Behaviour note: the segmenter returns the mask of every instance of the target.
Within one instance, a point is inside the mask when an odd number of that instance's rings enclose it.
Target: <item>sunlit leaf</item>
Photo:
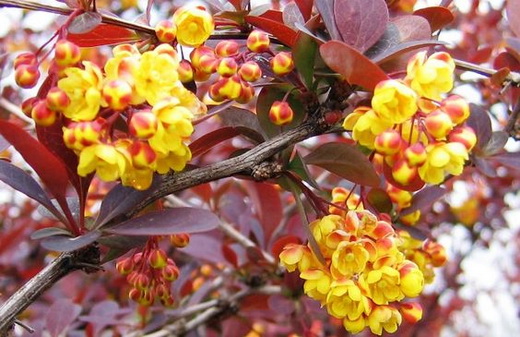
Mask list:
[[[438,6],[430,6],[432,7],[427,7],[414,11],[413,15],[421,16],[425,18],[429,23],[432,31],[434,32],[446,26],[454,20],[454,16],[452,12],[448,9],[444,7]]]
[[[520,22],[520,0],[507,0],[506,9],[507,16],[509,24],[510,29],[514,32],[515,35],[520,37],[520,25],[517,24]]]
[[[304,33],[299,32],[293,50],[293,56],[296,68],[301,76],[307,88],[312,88],[314,71],[314,65],[318,46],[315,40],[310,36]]]
[[[86,12],[81,14],[74,18],[70,25],[68,26],[68,30],[70,34],[84,34],[89,32],[95,29],[102,21],[102,15],[97,12]]]
[[[81,47],[93,47],[97,46],[117,44],[134,42],[139,39],[139,36],[134,32],[128,29],[108,24],[100,24],[94,29],[88,33],[78,34],[68,34],[67,39]]]
[[[284,24],[273,20],[262,17],[252,16],[246,16],[246,22],[267,32],[271,34],[275,37],[282,43],[290,47],[293,47],[296,37],[296,31]]]
[[[380,184],[380,179],[373,166],[364,153],[363,153],[354,145],[343,143],[327,143],[320,146],[303,159],[308,164],[315,165],[325,169],[337,175],[354,183],[365,186],[378,187]]]
[[[53,236],[67,236],[71,237],[71,233],[65,229],[57,227],[46,227],[48,228],[43,228],[36,231],[31,234],[30,238],[34,240],[38,240]]]

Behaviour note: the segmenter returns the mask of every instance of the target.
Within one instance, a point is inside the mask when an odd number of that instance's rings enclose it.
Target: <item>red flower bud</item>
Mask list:
[[[235,41],[227,40],[223,40],[218,43],[215,47],[215,54],[220,57],[225,57],[234,56],[238,54],[239,44]]]
[[[253,61],[249,61],[242,64],[239,69],[238,72],[242,80],[249,82],[255,82],[261,77],[262,73],[260,66],[255,62]]]
[[[264,32],[257,30],[253,30],[249,35],[246,42],[247,46],[248,49],[254,52],[259,53],[266,51],[269,49],[270,40],[268,34]]]
[[[30,52],[25,52],[16,56],[16,57],[13,62],[13,65],[16,70],[19,66],[24,65],[37,66],[37,61],[36,56],[34,53]]]
[[[167,264],[167,257],[165,252],[161,249],[156,249],[152,251],[148,257],[148,262],[151,267],[155,269],[159,269],[163,268],[168,265]]]
[[[160,20],[155,27],[155,29],[156,35],[160,42],[167,43],[169,43],[175,40],[177,31],[177,26],[170,20]]]
[[[280,52],[273,57],[270,61],[270,66],[274,73],[279,76],[284,76],[291,72],[294,68],[294,62],[291,53],[287,52]]]
[[[50,89],[47,95],[46,99],[47,107],[52,110],[55,111],[61,111],[68,107],[70,103],[70,100],[66,93],[61,89],[57,87],[52,87],[54,88]]]
[[[170,242],[174,247],[181,248],[185,247],[189,244],[190,240],[190,235],[187,233],[178,233],[180,234],[176,234],[170,235]]]
[[[41,126],[49,126],[55,123],[57,116],[57,112],[53,111],[48,108],[45,100],[41,100],[32,108],[31,116],[35,123]]]
[[[157,132],[158,126],[158,121],[156,116],[150,111],[141,111],[133,114],[130,120],[129,125],[129,133],[134,136],[141,139],[147,139],[153,136]]]
[[[276,101],[272,105],[269,114],[270,121],[276,125],[285,125],[293,121],[294,113],[288,102]]]
[[[55,49],[55,61],[58,66],[64,67],[74,65],[79,62],[81,58],[81,54],[80,49],[77,45],[67,40],[62,39],[56,42]]]
[[[33,65],[22,64],[16,68],[15,73],[15,80],[18,85],[23,88],[31,88],[35,86],[40,78],[40,74],[39,70],[37,66]]]

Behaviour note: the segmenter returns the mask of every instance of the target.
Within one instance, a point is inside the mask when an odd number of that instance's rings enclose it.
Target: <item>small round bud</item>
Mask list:
[[[288,124],[293,121],[294,114],[293,110],[287,102],[283,101],[275,101],[272,105],[269,114],[269,118],[272,123],[279,126]]]
[[[22,64],[16,68],[15,73],[15,81],[20,87],[25,89],[34,87],[37,83],[40,77],[40,73],[38,67],[34,65],[30,65]]]
[[[22,65],[37,66],[37,61],[36,56],[34,53],[30,52],[25,52],[16,56],[16,57],[13,62],[13,65],[15,69]]]
[[[194,77],[194,72],[193,68],[191,64],[188,60],[181,60],[179,64],[178,71],[179,80],[183,83],[187,83],[193,81]]]
[[[150,285],[151,285],[151,281],[149,276],[143,273],[138,273],[135,278],[134,283],[134,284],[137,289],[144,290],[149,289]]]
[[[190,240],[190,235],[187,233],[178,233],[180,234],[176,234],[170,235],[169,240],[170,238],[170,242],[174,247],[181,248],[185,247],[189,244]]]
[[[449,115],[441,110],[436,110],[427,115],[424,122],[426,129],[435,139],[440,140],[444,140],[453,127],[453,123]]]
[[[244,63],[239,67],[238,73],[242,80],[249,82],[254,82],[261,78],[262,74],[261,68],[260,67],[256,62],[252,61],[249,61]]]
[[[134,264],[131,258],[125,258],[125,259],[118,261],[116,265],[116,269],[119,273],[123,275],[127,275],[131,273],[132,272],[134,268]]]
[[[156,249],[152,251],[148,257],[148,262],[151,267],[155,269],[159,269],[163,268],[168,265],[167,264],[167,257],[165,252],[161,249]]]
[[[154,151],[148,143],[140,141],[132,142],[132,144],[128,149],[131,157],[133,166],[137,169],[149,168],[154,167],[157,156],[156,152]]]
[[[446,112],[449,116],[454,124],[460,124],[464,122],[468,118],[470,114],[470,110],[469,105],[465,99],[457,95],[451,95],[442,101],[441,104],[442,110]]]
[[[393,129],[390,129],[383,132],[376,137],[374,142],[374,146],[376,151],[384,155],[392,155],[400,151],[403,141],[400,133]]]
[[[251,51],[256,53],[260,53],[268,50],[269,49],[270,41],[268,34],[264,32],[257,30],[253,30],[249,35],[246,42],[247,46],[247,48]]]
[[[31,117],[33,107],[40,99],[36,97],[31,97],[33,98],[29,98],[23,101],[21,105],[21,108],[23,112],[26,116]]]
[[[237,73],[238,67],[238,65],[234,58],[226,57],[219,60],[217,68],[217,73],[221,75],[221,76],[228,77],[233,75]]]
[[[241,82],[241,90],[240,94],[236,99],[235,97],[235,101],[241,104],[245,104],[252,100],[255,94],[255,91],[253,87],[246,82]]]
[[[135,288],[132,288],[129,292],[129,297],[132,301],[137,302],[138,302],[142,295],[142,292],[139,290]]]
[[[235,99],[240,96],[242,89],[241,82],[237,75],[229,77],[222,77],[217,81],[210,86],[209,94],[211,98],[217,102],[220,102],[226,100],[231,100]]]
[[[164,279],[171,282],[176,280],[178,278],[179,274],[179,270],[177,266],[175,265],[168,264],[161,270],[161,274]]]
[[[165,43],[169,43],[175,40],[177,31],[177,26],[170,20],[160,20],[155,27],[155,29],[156,35],[159,41]]]
[[[468,151],[471,151],[477,142],[477,137],[474,131],[471,127],[467,126],[458,126],[451,131],[448,136],[449,142],[457,142],[461,143],[465,146]]]
[[[223,40],[218,43],[215,47],[215,54],[220,57],[225,57],[234,56],[238,54],[239,46],[237,42],[235,41],[227,40]]]
[[[124,110],[130,103],[132,99],[132,89],[130,85],[125,81],[121,80],[111,80],[106,83],[103,87],[102,92],[103,98],[107,103],[109,108],[116,110]]]
[[[400,308],[399,310],[403,318],[410,323],[414,324],[415,323],[422,319],[423,311],[421,305],[418,303],[406,302],[408,303],[402,303]]]
[[[418,173],[417,168],[410,166],[404,158],[399,159],[401,160],[397,160],[392,168],[392,176],[395,181],[404,186],[408,185],[417,177]]]
[[[54,87],[49,90],[49,91],[46,97],[46,101],[48,108],[54,111],[61,111],[68,107],[70,103],[70,99],[64,91],[58,87]]]
[[[56,42],[55,49],[55,61],[58,66],[64,67],[74,65],[79,62],[81,58],[81,54],[80,49],[77,45],[67,40],[62,39]]]
[[[152,112],[148,111],[141,111],[133,114],[130,120],[129,125],[129,133],[134,136],[140,139],[147,139],[153,136],[157,132],[158,126],[158,120],[156,116]]]
[[[54,124],[57,118],[57,112],[53,111],[48,108],[45,100],[41,100],[35,104],[32,110],[31,115],[32,119],[40,126],[44,126],[45,127]]]
[[[280,52],[273,57],[270,61],[270,66],[274,73],[279,76],[284,76],[291,72],[294,68],[294,62],[291,53],[287,52]]]
[[[413,167],[422,165],[427,159],[427,155],[426,150],[423,144],[418,142],[418,143],[411,144],[413,145],[407,147],[404,152],[404,157],[409,165]]]
[[[431,257],[431,261],[434,267],[440,267],[444,265],[447,261],[447,257],[445,248],[440,244],[434,241],[428,240],[424,242],[423,246],[423,250],[427,252],[430,256]]]

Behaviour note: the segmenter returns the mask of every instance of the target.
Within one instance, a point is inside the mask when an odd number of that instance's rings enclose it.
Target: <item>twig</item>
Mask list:
[[[19,107],[3,97],[0,97],[0,107],[4,108],[6,110],[10,113],[14,115],[18,118],[22,120],[27,123],[33,127],[34,127],[34,120],[26,116]]]
[[[515,138],[517,137],[516,132],[516,124],[520,116],[520,100],[515,106],[509,117],[506,125],[504,129],[504,131],[508,133],[511,136]]]
[[[486,68],[475,64],[460,60],[454,59],[455,64],[457,68],[464,70],[470,71],[487,77],[491,77],[497,73],[497,70]],[[505,80],[506,82],[510,82],[516,86],[520,86],[520,73],[511,71],[506,77]]]

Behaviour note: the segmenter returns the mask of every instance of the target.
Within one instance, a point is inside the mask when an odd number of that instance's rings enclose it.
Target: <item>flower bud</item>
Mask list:
[[[66,93],[61,89],[57,87],[54,87],[48,91],[46,98],[46,103],[48,108],[54,111],[61,111],[68,107],[70,103],[70,100]]]
[[[161,274],[164,279],[171,282],[176,280],[178,278],[179,274],[179,270],[177,266],[175,265],[168,264],[161,270]]]
[[[157,37],[159,41],[165,43],[169,43],[175,40],[177,31],[177,26],[170,20],[160,20],[155,27],[155,32]]]
[[[175,303],[175,301],[173,297],[171,296],[167,296],[169,297],[162,298],[160,299],[161,303],[164,307],[172,307]]]
[[[400,151],[402,142],[403,142],[402,138],[399,132],[393,129],[390,129],[383,132],[376,137],[374,142],[374,146],[377,152],[386,155],[392,155]]]
[[[241,91],[239,96],[235,98],[235,101],[241,104],[245,104],[249,102],[254,96],[255,95],[255,91],[253,87],[246,82],[241,81]]]
[[[170,238],[170,242],[174,247],[181,248],[185,247],[189,244],[190,240],[190,235],[187,233],[180,233],[176,234],[170,235],[169,240]]]
[[[31,117],[33,107],[40,99],[36,97],[31,97],[33,98],[29,98],[23,101],[21,105],[21,108],[23,112],[26,116]]]
[[[411,226],[415,225],[420,218],[421,216],[421,212],[422,211],[418,210],[416,211],[400,217],[399,219],[404,225]]]
[[[137,302],[138,302],[142,295],[142,292],[139,290],[135,288],[132,288],[129,292],[129,297],[132,301]]]
[[[408,165],[413,167],[422,165],[426,160],[427,159],[427,155],[426,150],[423,144],[418,142],[407,147],[404,152],[404,157],[407,161]]]
[[[148,111],[140,111],[133,114],[128,124],[129,128],[129,133],[134,136],[140,139],[147,139],[153,136],[157,132],[158,126],[158,120],[156,116],[152,112]]]
[[[424,287],[424,278],[423,274],[419,268],[414,263],[410,262],[405,262],[398,268],[400,275],[400,288],[404,295],[408,297],[417,297],[422,291]]]
[[[238,69],[238,65],[234,58],[227,57],[220,59],[220,60],[217,67],[217,73],[221,75],[221,76],[228,77],[233,75],[236,74],[236,73]]]
[[[442,101],[441,104],[442,110],[446,112],[450,117],[453,123],[458,125],[464,122],[468,118],[470,114],[470,110],[469,105],[465,99],[457,95],[451,95]]]
[[[400,184],[405,186],[411,183],[417,176],[418,172],[416,167],[411,167],[404,158],[400,158],[402,159],[397,160],[392,168],[392,176],[394,180]]]
[[[22,65],[37,66],[37,59],[35,54],[31,52],[25,52],[16,56],[16,57],[13,62],[13,67],[16,69],[20,66]]]
[[[161,249],[156,249],[152,251],[151,252],[148,257],[148,263],[151,267],[155,269],[159,269],[163,268],[168,265],[167,264],[167,257],[165,252]]]
[[[476,135],[474,131],[471,127],[467,126],[458,126],[451,131],[448,136],[449,142],[457,142],[461,143],[465,146],[468,151],[471,151],[476,144],[477,143],[477,139]]]
[[[137,302],[141,305],[144,306],[151,306],[149,305],[153,304],[154,298],[153,293],[150,289],[146,289],[142,291],[141,296]]]
[[[107,103],[109,108],[116,110],[123,110],[129,105],[132,98],[132,89],[130,85],[126,81],[120,80],[112,80],[104,84],[102,91],[103,98]]]
[[[260,53],[268,50],[269,48],[270,40],[268,34],[262,31],[257,30],[253,30],[249,35],[246,42],[247,46],[247,48],[251,51],[256,53]]]
[[[102,118],[98,118],[94,121],[82,122],[77,122],[71,123],[66,127],[63,128],[63,139],[66,146],[74,150],[80,151],[86,147],[94,144],[99,143],[105,131],[107,126],[105,120]]]
[[[149,276],[143,273],[137,273],[134,280],[133,285],[135,285],[136,288],[140,290],[145,290],[149,288],[151,284],[151,281]]]
[[[256,62],[252,61],[249,61],[242,64],[239,69],[238,72],[242,80],[249,82],[254,82],[258,80],[262,76],[262,72],[260,67]]]
[[[61,67],[72,66],[79,62],[81,58],[81,54],[80,49],[77,45],[67,40],[62,39],[56,42],[55,49],[55,57],[54,59],[57,65]]]
[[[421,305],[418,303],[412,302],[408,302],[406,303],[402,303],[399,310],[403,318],[410,323],[414,324],[415,323],[422,319],[423,311]]]
[[[279,126],[288,124],[293,121],[294,113],[292,109],[288,103],[284,101],[275,101],[272,105],[269,111],[269,118],[272,123]]]
[[[132,258],[125,258],[125,259],[118,261],[116,265],[116,269],[119,273],[123,275],[127,275],[131,273],[132,272],[134,268],[134,264]]]
[[[37,83],[40,77],[40,73],[38,67],[34,65],[30,65],[22,64],[16,68],[15,73],[15,81],[19,87],[27,89],[34,87]]]
[[[434,267],[440,267],[444,265],[447,261],[447,257],[445,249],[442,245],[434,241],[428,240],[424,242],[423,246],[423,250],[430,255],[431,259],[431,261]]]
[[[187,83],[193,81],[194,77],[194,72],[193,68],[191,64],[188,60],[181,60],[179,64],[178,71],[179,80],[183,83]]]
[[[228,40],[221,40],[215,47],[215,52],[217,56],[221,57],[225,57],[234,56],[238,54],[239,46],[237,42],[236,41]]]
[[[214,50],[209,47],[205,46],[201,46],[192,50],[190,54],[191,64],[192,62],[193,67],[204,72],[208,73],[212,73],[216,71],[216,67],[218,61],[216,56]]]
[[[151,147],[147,142],[137,141],[132,143],[128,149],[132,160],[132,165],[137,169],[151,168],[155,167],[155,162],[157,158],[157,154]]]
[[[436,110],[427,115],[424,122],[426,129],[435,139],[440,140],[446,139],[446,137],[453,127],[453,123],[449,115],[441,110]]]
[[[45,127],[54,124],[57,118],[57,112],[53,111],[48,108],[45,100],[41,100],[35,104],[31,112],[31,116],[35,123],[41,126]]]
[[[294,68],[294,62],[291,53],[287,52],[280,52],[273,57],[270,61],[270,66],[274,73],[279,76],[284,76],[291,72]]]
[[[229,77],[221,77],[218,81],[211,85],[209,92],[210,97],[217,102],[219,102],[230,99],[236,99],[241,94],[242,88],[241,82],[238,76],[236,75]]]
[[[154,291],[155,295],[161,299],[166,298],[171,296],[171,293],[169,287],[165,285],[167,284],[162,283],[158,284],[154,287]]]

